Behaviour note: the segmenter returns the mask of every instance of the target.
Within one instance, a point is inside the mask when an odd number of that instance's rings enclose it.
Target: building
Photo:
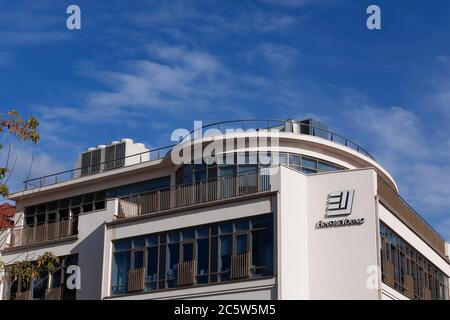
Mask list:
[[[12,227],[14,223],[13,219],[15,215],[15,206],[5,202],[6,203],[0,204],[0,230]]]
[[[197,139],[184,139],[176,145],[158,149],[148,149],[127,139],[89,149],[80,156],[77,169],[26,181],[24,190],[11,195],[17,206],[14,228],[0,234],[0,260],[6,264],[0,294],[3,299],[310,299],[449,299],[449,244],[402,199],[395,181],[385,169],[362,147],[328,130],[326,126],[310,119],[303,121],[240,121],[219,123],[203,127],[203,131],[215,129]],[[32,261],[48,250],[61,258],[62,266],[24,284],[10,273],[9,265],[26,257]],[[205,159],[204,154],[223,155],[212,151],[214,145],[228,145],[224,152],[230,160],[218,164]],[[77,290],[67,286],[71,265],[79,265],[80,285]],[[192,151],[191,161],[176,165],[173,154],[187,156]],[[224,133],[221,128],[254,128],[258,130],[239,130]],[[270,143],[253,145],[260,136],[266,137]],[[200,150],[200,159],[194,155]]]

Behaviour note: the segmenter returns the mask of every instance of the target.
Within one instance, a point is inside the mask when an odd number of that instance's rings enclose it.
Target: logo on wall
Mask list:
[[[340,191],[332,192],[328,195],[327,208],[326,207],[328,217],[348,215],[352,214],[351,213],[353,202],[354,190],[347,190],[345,191]]]
[[[332,192],[328,195],[327,199],[326,208],[326,218],[333,218],[338,217],[347,216],[351,215],[352,211],[355,190],[345,190],[343,191],[338,191]],[[347,218],[342,218],[330,220],[322,220],[316,223],[316,227],[318,229],[334,227],[340,227],[356,225],[360,225],[364,223],[364,218],[359,218],[353,219]]]

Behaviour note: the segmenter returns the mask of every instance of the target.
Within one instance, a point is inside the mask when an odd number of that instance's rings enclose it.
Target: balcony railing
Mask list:
[[[51,288],[47,288],[45,291],[45,300],[61,300],[62,296],[62,288],[60,285],[59,287]]]
[[[179,262],[178,267],[178,275],[177,280],[178,286],[185,286],[194,285],[196,281],[196,271],[195,262],[196,261],[192,260],[191,261],[187,261]]]
[[[209,129],[216,129],[225,134],[227,129],[232,129],[247,130],[251,129],[262,130],[269,130],[284,132],[294,132],[298,134],[313,136],[323,139],[328,140],[354,150],[361,154],[370,158],[374,159],[365,149],[352,141],[338,134],[323,128],[298,121],[249,119],[250,120],[236,120],[213,123],[206,125],[201,128],[192,131],[182,139],[180,143],[184,142],[195,137],[199,131],[206,131]],[[86,176],[84,172],[91,167],[80,167],[78,168],[64,171],[39,177],[29,179],[24,181],[25,186],[25,190],[39,188],[52,185]],[[120,159],[115,159],[114,162],[128,160],[133,163],[138,164],[163,158],[170,153],[177,144],[173,144],[163,147],[154,149],[141,153],[130,155]],[[107,171],[110,166],[111,161],[95,164],[99,169],[94,174],[98,174]]]
[[[217,178],[191,185],[178,186],[163,190],[153,191],[119,199],[119,203],[117,219],[122,219],[161,211],[171,209],[178,208],[241,196],[270,190],[270,176],[259,171],[256,171],[243,174]]]
[[[130,269],[128,273],[128,292],[139,292],[143,290],[144,288],[145,268],[139,268],[135,269]]]
[[[13,229],[12,232],[11,242],[10,246],[14,247],[32,244],[50,240],[60,239],[68,237],[77,234],[78,232],[77,224],[78,220],[77,218],[71,218],[67,219],[62,219],[58,221],[34,225],[25,226],[20,228]]]
[[[235,254],[231,256],[231,279],[242,279],[250,277],[251,273],[251,267],[250,254],[249,252],[245,252],[243,253]]]
[[[32,298],[32,294],[31,290],[29,290],[25,291],[17,292],[15,295],[15,300],[31,300]]]

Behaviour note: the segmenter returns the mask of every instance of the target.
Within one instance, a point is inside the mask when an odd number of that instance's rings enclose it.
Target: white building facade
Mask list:
[[[17,206],[14,228],[0,234],[0,260],[6,265],[0,286],[0,298],[5,299],[351,299],[449,299],[449,244],[420,217],[400,196],[394,178],[362,148],[327,130],[325,126],[312,120],[302,121],[287,120],[269,124],[252,131],[219,132],[166,148],[151,150],[128,139],[90,149],[81,155],[76,170],[27,181],[25,190],[11,195]],[[56,270],[24,282],[8,268],[18,261],[33,261],[45,252],[51,252],[60,258],[61,266]],[[224,151],[232,161],[221,163],[198,161],[176,165],[173,160],[173,152],[193,150],[205,151],[217,142],[231,146]],[[276,143],[253,146],[251,142],[262,133],[266,137],[276,137]],[[72,271],[80,274],[77,289],[66,286]],[[244,121],[226,123],[226,127],[244,125]],[[68,270],[72,264],[80,268]]]

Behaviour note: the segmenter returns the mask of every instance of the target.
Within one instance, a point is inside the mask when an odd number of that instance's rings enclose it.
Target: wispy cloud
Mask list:
[[[271,10],[262,10],[254,4],[244,2],[237,4],[236,3],[222,6],[216,6],[211,3],[176,0],[177,1],[158,1],[152,2],[152,9],[144,12],[128,12],[129,21],[140,27],[157,27],[161,30],[165,30],[167,33],[179,36],[188,30],[209,35],[213,37],[221,37],[230,32],[238,34],[253,33],[271,33],[286,30],[296,26],[300,20],[299,14],[295,16],[285,12],[278,12]]]
[[[0,13],[0,37],[2,40],[0,43],[0,48],[5,48],[9,50],[14,48],[34,46],[70,39],[70,34],[65,27],[65,14],[64,7],[55,6],[53,2],[47,0],[36,2],[22,1],[18,0],[11,6],[2,6]]]
[[[295,63],[299,63],[300,52],[298,49],[291,46],[279,43],[264,42],[257,46],[253,49],[243,52],[242,55],[245,60],[247,64],[253,65],[261,62],[261,60],[264,61],[266,67],[270,69],[284,69],[291,66]]]
[[[437,138],[438,133],[427,128],[426,123],[421,122],[414,112],[400,107],[380,108],[366,105],[355,108],[345,113],[347,117],[352,117],[352,126],[357,134],[369,145],[379,162],[391,172],[398,183],[400,187],[401,194],[424,216],[432,219],[438,230],[448,233],[441,221],[447,221],[450,205],[450,152],[441,153],[449,144],[448,141]],[[446,136],[450,140],[450,133],[447,129]]]
[[[6,147],[0,151],[0,163],[3,167],[8,163],[8,169],[10,170],[7,176],[7,183],[10,189],[10,192],[15,192],[23,189],[23,181],[29,178],[44,176],[51,172],[56,172],[68,169],[67,165],[64,165],[53,155],[37,148],[17,143],[12,143],[11,152],[9,155],[9,162],[8,157],[7,147]]]

